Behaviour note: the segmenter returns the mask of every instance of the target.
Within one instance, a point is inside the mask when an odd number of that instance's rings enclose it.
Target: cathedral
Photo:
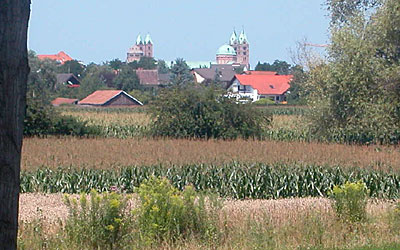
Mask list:
[[[139,61],[141,57],[153,57],[153,43],[149,34],[146,35],[145,39],[142,39],[141,35],[139,34],[136,40],[136,43],[128,50],[126,62],[129,63],[135,61]]]
[[[243,30],[238,37],[234,30],[229,40],[229,44],[225,44],[221,46],[218,50],[216,54],[216,60],[217,64],[238,64],[243,65],[249,68],[249,58],[250,54],[249,49],[249,45],[246,34]]]

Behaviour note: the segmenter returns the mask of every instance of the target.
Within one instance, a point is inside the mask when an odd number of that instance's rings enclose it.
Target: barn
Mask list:
[[[112,106],[141,106],[144,104],[138,100],[125,92],[126,91],[118,90],[99,90],[94,92],[85,98],[78,102],[78,105],[93,106],[109,107]]]

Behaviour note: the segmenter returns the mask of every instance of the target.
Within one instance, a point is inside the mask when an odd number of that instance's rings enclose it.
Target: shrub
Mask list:
[[[276,102],[268,98],[264,98],[259,100],[253,103],[256,105],[269,105],[276,104]]]
[[[100,195],[94,190],[90,192],[90,202],[87,201],[85,193],[80,196],[79,205],[76,199],[65,196],[64,201],[69,210],[69,216],[66,222],[65,231],[69,240],[78,245],[94,249],[106,248],[111,249],[120,249],[123,245],[123,239],[129,234],[128,229],[131,224],[131,218],[126,214],[127,203],[130,196],[123,196],[114,192],[106,194]]]
[[[240,137],[245,138],[258,138],[262,137],[271,121],[271,116],[261,111],[251,104],[236,104],[234,100],[223,97],[221,93],[215,89],[210,87],[190,86],[183,87],[173,87],[162,92],[154,102],[150,110],[153,120],[151,127],[152,136],[163,136],[179,138],[215,138],[232,139]]]
[[[366,219],[366,208],[368,197],[368,193],[369,191],[366,186],[363,182],[359,181],[360,182],[353,183],[347,182],[343,185],[339,186],[335,186],[332,191],[330,196],[334,201],[334,208],[336,213],[338,217],[348,222],[358,222],[362,221]]]
[[[138,225],[141,231],[142,239],[152,242],[155,240],[162,241],[176,240],[180,238],[187,238],[190,236],[198,236],[202,238],[209,239],[216,235],[217,229],[214,217],[218,215],[216,203],[212,201],[210,208],[206,211],[205,202],[205,198],[201,195],[197,195],[193,187],[188,186],[181,192],[172,186],[168,180],[159,178],[152,177],[141,184],[138,190],[141,202],[140,206],[136,211]]]

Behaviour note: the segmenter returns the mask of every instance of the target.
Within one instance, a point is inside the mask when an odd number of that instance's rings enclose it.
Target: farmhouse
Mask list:
[[[63,73],[61,74],[57,74],[56,76],[57,84],[61,84],[71,88],[80,87],[80,82],[79,80],[74,74],[70,73]]]
[[[212,64],[210,68],[196,68],[192,70],[192,73],[196,82],[198,83],[209,84],[213,82],[217,82],[221,84],[224,88],[228,87],[229,84],[237,72],[235,71],[241,68],[241,64]]]
[[[293,79],[293,75],[281,75],[273,74],[274,72],[263,72],[252,71],[241,75],[236,74],[231,82],[230,86],[228,88],[228,96],[233,96],[239,99],[247,98],[254,102],[259,100],[263,98],[269,98],[276,102],[281,102],[286,101],[286,94],[290,86],[289,82]]]
[[[77,104],[79,100],[77,99],[75,99],[65,98],[60,97],[55,99],[51,102],[53,106],[59,106],[65,104]]]
[[[120,90],[98,90],[88,96],[82,100],[78,102],[79,105],[96,106],[106,107],[111,106],[141,106],[143,105],[140,101],[128,94],[124,91]]]

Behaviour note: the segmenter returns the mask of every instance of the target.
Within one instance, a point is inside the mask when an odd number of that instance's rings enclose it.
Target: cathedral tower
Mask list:
[[[249,45],[246,34],[245,33],[243,29],[241,33],[240,34],[238,38],[235,31],[234,30],[230,38],[230,46],[231,46],[235,49],[236,53],[236,62],[242,65],[246,65],[248,69],[249,67],[249,58],[250,56]]]
[[[127,63],[129,63],[135,61],[139,61],[141,57],[153,57],[153,42],[149,34],[147,34],[144,40],[142,38],[140,34],[137,37],[135,45],[134,45],[128,50],[127,57]]]

